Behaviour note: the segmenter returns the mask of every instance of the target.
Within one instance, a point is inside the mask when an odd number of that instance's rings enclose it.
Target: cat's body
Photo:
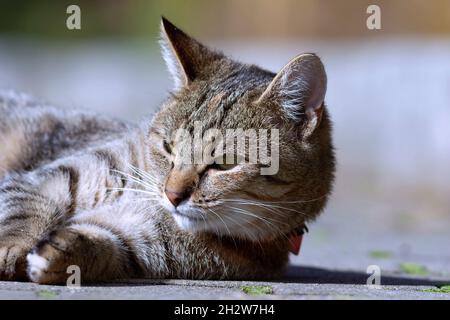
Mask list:
[[[147,132],[141,128],[79,112],[66,112],[43,105],[24,95],[3,91],[0,95],[0,106],[2,123],[0,137],[5,141],[0,146],[0,154],[10,156],[1,162],[3,171],[0,187],[1,228],[0,235],[4,265],[0,265],[4,272],[3,277],[24,276],[26,266],[23,258],[42,239],[40,251],[52,251],[59,246],[74,246],[73,243],[54,245],[59,241],[57,230],[76,230],[93,236],[91,249],[92,253],[86,248],[80,252],[80,260],[62,261],[53,267],[62,271],[57,277],[40,273],[37,266],[30,272],[37,273],[30,279],[42,282],[62,282],[67,276],[63,265],[89,265],[91,269],[82,271],[84,281],[97,281],[131,277],[172,278],[250,278],[273,277],[279,275],[287,260],[286,239],[279,239],[280,243],[257,243],[206,234],[193,234],[179,229],[170,214],[142,200],[145,196],[131,192],[123,192],[114,188],[134,188],[135,184],[126,174],[139,178],[133,168],[149,169],[145,153]],[[95,237],[104,233],[104,240],[111,241],[111,247],[106,249],[95,243]],[[125,260],[116,263],[122,267],[115,266],[114,261],[117,257]],[[25,228],[26,234],[16,231]],[[11,137],[24,137],[20,141]],[[29,206],[32,201],[33,207],[31,213]]]
[[[145,121],[136,126],[80,112],[59,110],[42,105],[23,95],[0,92],[0,279],[28,278],[38,283],[65,283],[67,267],[74,264],[80,267],[82,281],[105,281],[114,279],[143,277],[150,278],[234,279],[271,278],[279,276],[287,264],[291,235],[308,220],[314,219],[324,206],[331,187],[334,169],[330,123],[323,103],[325,75],[319,59],[312,55],[301,56],[276,75],[253,66],[240,64],[206,48],[177,29],[167,21],[163,21],[166,51],[169,67],[176,80],[176,93],[166,103],[152,121]],[[262,176],[257,165],[241,164],[230,167],[180,163],[178,159],[182,142],[170,140],[174,131],[181,127],[190,130],[195,121],[201,121],[204,128],[280,129],[280,170],[275,176]],[[297,84],[301,97],[292,92],[287,82]],[[290,78],[299,71],[305,75],[298,81]],[[310,79],[316,71],[318,81]]]

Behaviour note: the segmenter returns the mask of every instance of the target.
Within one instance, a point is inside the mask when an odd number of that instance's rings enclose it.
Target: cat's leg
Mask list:
[[[61,225],[76,212],[90,209],[115,200],[124,193],[116,188],[130,187],[134,183],[116,171],[128,171],[126,164],[131,163],[137,166],[141,165],[140,158],[131,146],[133,139],[128,140],[124,139],[116,141],[84,154],[62,159],[28,173],[16,176],[10,176],[0,181],[0,279],[14,279],[25,272],[23,268],[26,255],[36,243],[59,225]]]
[[[26,255],[41,237],[51,228],[59,223],[70,204],[70,200],[67,196],[68,190],[58,183],[58,178],[48,181],[50,185],[42,184],[41,189],[33,187],[33,184],[22,177],[12,177],[3,181],[0,185],[0,279],[22,279],[25,274],[25,259]],[[52,185],[55,187],[49,196],[46,189]],[[65,179],[64,174],[59,179]]]
[[[167,250],[162,232],[161,216],[156,216],[155,210],[149,209],[148,204],[138,200],[131,200],[121,204],[117,203],[112,206],[105,206],[94,210],[81,213],[73,217],[66,226],[60,228],[51,233],[48,237],[39,243],[27,257],[28,267],[28,276],[32,281],[45,284],[64,284],[68,277],[67,268],[72,265],[79,266],[81,273],[81,283],[118,279],[141,278],[147,277],[154,278],[168,277],[169,267],[167,260]]]

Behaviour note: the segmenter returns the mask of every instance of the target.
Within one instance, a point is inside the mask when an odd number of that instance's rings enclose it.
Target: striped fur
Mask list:
[[[241,64],[208,49],[167,22],[163,21],[163,40],[166,50],[174,50],[169,58],[172,70],[176,65],[177,88],[154,118],[135,125],[115,121],[80,111],[61,111],[24,95],[11,92],[0,92],[0,234],[0,279],[28,279],[40,283],[65,283],[67,266],[74,265],[80,266],[82,283],[130,278],[253,279],[278,277],[288,262],[288,236],[296,229],[317,216],[325,205],[333,178],[334,166],[330,122],[322,101],[320,118],[312,120],[302,114],[308,104],[299,104],[296,119],[291,119],[293,104],[286,111],[280,94],[271,91],[279,87],[275,74],[253,66]],[[182,128],[193,131],[195,121],[202,121],[203,128],[251,128],[280,129],[280,171],[274,176],[261,176],[257,165],[238,165],[233,170],[218,171],[202,165],[179,166],[173,162],[180,147],[170,140],[175,129]],[[168,202],[165,191],[168,186],[178,188],[178,181],[189,187],[189,197],[177,211]],[[198,216],[192,220],[182,216],[180,212]],[[172,144],[173,150],[167,150],[167,144]],[[314,64],[322,63],[313,56]],[[302,95],[294,99],[308,99]]]

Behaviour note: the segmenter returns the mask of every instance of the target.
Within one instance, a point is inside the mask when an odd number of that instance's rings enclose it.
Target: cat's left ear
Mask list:
[[[284,110],[286,116],[293,121],[301,122],[306,121],[303,125],[305,135],[311,134],[320,123],[324,106],[324,101],[327,84],[327,79],[324,67],[319,57],[314,54],[302,54],[291,60],[275,77],[259,99],[260,102],[266,99],[275,100]]]
[[[183,87],[188,85],[197,78],[207,78],[209,69],[213,63],[219,59],[223,58],[223,55],[208,48],[178,28],[162,16],[161,25],[161,38],[160,42],[162,50],[163,57],[174,80],[175,91]]]

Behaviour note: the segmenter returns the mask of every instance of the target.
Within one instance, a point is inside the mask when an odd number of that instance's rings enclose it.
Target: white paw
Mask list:
[[[36,253],[29,253],[27,256],[27,273],[30,280],[34,282],[40,282],[40,281],[45,275],[48,269],[49,265],[49,261],[38,254]]]

